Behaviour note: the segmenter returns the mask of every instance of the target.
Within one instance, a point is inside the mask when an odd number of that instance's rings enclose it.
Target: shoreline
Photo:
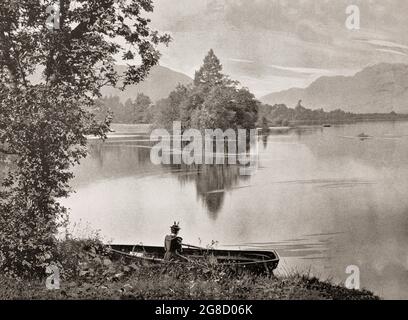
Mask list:
[[[280,130],[286,130],[303,128],[314,127],[324,127],[328,124],[328,128],[338,126],[347,125],[351,125],[361,123],[370,123],[393,122],[408,122],[408,117],[404,119],[363,119],[359,120],[341,121],[296,121],[296,123],[291,123],[287,126],[269,126],[269,130],[273,131]],[[263,128],[258,128],[261,129]]]
[[[69,300],[74,299],[145,300],[161,299],[178,300],[304,300],[378,300],[381,299],[368,290],[352,290],[340,285],[318,279],[305,274],[294,273],[286,276],[270,276],[262,274],[255,274],[244,270],[239,272],[213,265],[181,264],[147,265],[140,264],[128,259],[115,259],[99,241],[91,240],[65,240],[60,243],[60,259],[61,277],[59,290],[50,290],[46,288],[44,279],[18,281],[0,276],[0,299],[5,300],[21,299],[28,300]]]
[[[361,123],[389,122],[408,122],[408,114],[406,118],[392,119],[362,119],[346,121],[314,121],[302,120],[294,121],[295,123],[294,125],[282,126],[269,126],[269,130],[283,130],[300,128],[305,127],[313,127],[317,126],[319,127],[327,124],[332,126],[341,125],[345,125]],[[129,124],[127,123],[112,123],[111,126],[114,127],[120,127],[124,129],[127,127],[131,129],[136,129],[134,128],[141,129],[133,133],[137,134],[144,133],[148,133],[150,128],[154,124],[136,123]],[[117,132],[121,133],[122,131],[113,131],[113,133]],[[258,126],[257,129],[262,129],[262,127]]]

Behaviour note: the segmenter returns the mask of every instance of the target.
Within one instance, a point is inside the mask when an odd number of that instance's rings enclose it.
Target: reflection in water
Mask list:
[[[248,179],[248,176],[239,175],[240,165],[187,165],[183,164],[177,165],[166,165],[156,166],[151,163],[150,158],[150,148],[152,145],[147,135],[140,139],[140,134],[134,138],[129,136],[126,141],[112,138],[105,142],[95,141],[90,143],[89,149],[90,153],[89,158],[82,163],[80,168],[81,174],[77,175],[76,185],[92,180],[107,179],[137,175],[145,175],[150,176],[157,175],[161,176],[169,173],[175,176],[182,186],[191,183],[195,185],[197,195],[207,210],[209,215],[212,219],[216,219],[219,211],[221,210],[226,192],[235,188],[240,182]],[[86,175],[82,174],[84,172],[88,173]]]
[[[240,174],[238,165],[193,165],[191,166],[182,165],[175,167],[186,174],[177,174],[177,179],[183,184],[190,182],[194,182],[197,194],[203,204],[207,209],[209,214],[212,219],[216,219],[218,213],[222,207],[226,191],[233,189],[239,182],[239,180],[244,180],[248,178],[247,176],[241,176]]]

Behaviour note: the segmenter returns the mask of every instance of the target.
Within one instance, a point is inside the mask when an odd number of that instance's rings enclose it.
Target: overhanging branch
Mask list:
[[[98,10],[94,10],[96,11],[92,11],[92,15],[91,16],[87,22],[80,22],[78,26],[74,29],[72,30],[70,35],[71,39],[80,39],[85,33],[89,31],[90,27],[94,25],[98,20],[100,18],[100,14],[98,14],[94,13],[99,11]],[[98,5],[98,9],[100,10],[101,9],[105,10],[110,8],[114,3],[113,1],[106,1],[108,2],[101,4],[100,2]]]

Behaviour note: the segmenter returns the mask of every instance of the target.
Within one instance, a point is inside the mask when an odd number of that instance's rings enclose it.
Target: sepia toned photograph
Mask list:
[[[402,0],[0,0],[0,300],[143,300],[160,301],[150,315],[159,319],[168,316],[179,318],[219,315],[254,316],[256,308],[250,301],[299,300],[407,300],[408,292],[408,1]],[[176,307],[166,301],[202,301],[200,308],[181,303]],[[242,301],[226,304],[207,304],[203,301]]]

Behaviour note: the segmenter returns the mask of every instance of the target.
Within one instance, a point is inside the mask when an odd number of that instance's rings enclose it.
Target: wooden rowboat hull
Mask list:
[[[278,267],[279,257],[275,250],[267,251],[235,250],[224,250],[200,248],[183,248],[182,255],[185,259],[178,259],[179,263],[190,261],[196,262],[205,261],[219,264],[217,265],[229,266],[233,268],[245,269],[269,273]],[[168,262],[163,259],[165,252],[164,247],[135,245],[124,245],[116,244],[114,245],[110,245],[111,252],[116,255],[125,257],[147,263],[159,264]]]

